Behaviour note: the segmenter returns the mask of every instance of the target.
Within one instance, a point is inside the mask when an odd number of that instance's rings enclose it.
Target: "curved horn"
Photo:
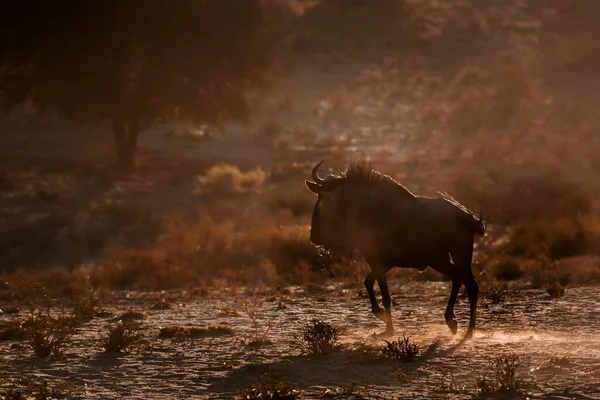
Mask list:
[[[318,169],[324,161],[323,159],[322,161],[321,161],[313,167],[312,172],[312,178],[316,183],[320,185],[324,183],[325,180],[319,177],[317,172],[318,170]]]

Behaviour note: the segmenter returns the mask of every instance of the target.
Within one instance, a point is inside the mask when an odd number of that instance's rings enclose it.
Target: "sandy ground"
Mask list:
[[[396,335],[406,334],[420,346],[424,353],[416,361],[404,363],[383,358],[376,349],[385,343],[374,334],[384,328],[371,314],[363,291],[356,288],[331,287],[310,294],[291,287],[286,295],[248,295],[242,289],[217,291],[200,297],[184,292],[123,292],[110,295],[103,305],[115,315],[130,308],[144,312],[146,318],[141,321],[144,339],[124,354],[104,354],[99,341],[110,318],[97,318],[79,328],[63,355],[45,360],[34,358],[26,343],[18,341],[0,341],[0,388],[5,389],[19,378],[42,378],[52,383],[67,382],[74,390],[69,398],[104,399],[110,398],[167,399],[232,399],[238,388],[246,388],[262,374],[275,371],[302,391],[304,398],[324,398],[326,393],[349,388],[355,383],[353,395],[340,395],[339,398],[359,398],[462,399],[476,396],[476,380],[489,370],[489,362],[494,356],[512,353],[519,355],[522,366],[518,374],[529,384],[524,392],[534,399],[600,399],[600,337],[597,330],[600,317],[600,287],[569,288],[564,297],[555,299],[542,290],[512,291],[501,304],[493,304],[485,298],[480,301],[479,328],[473,341],[461,343],[468,317],[468,303],[462,293],[457,304],[458,334],[453,337],[443,322],[443,312],[449,289],[443,282],[396,285],[392,289]],[[315,317],[346,327],[340,350],[328,355],[314,356],[302,355],[296,337],[304,323]],[[206,337],[177,342],[156,337],[160,327],[176,324],[186,326],[224,325],[233,328],[234,335]],[[172,309],[156,310],[151,308],[161,296],[171,301]],[[257,325],[253,324],[243,306],[245,300],[257,311]],[[259,346],[246,345],[252,338],[263,335],[273,343]],[[2,323],[24,315],[0,315]]]

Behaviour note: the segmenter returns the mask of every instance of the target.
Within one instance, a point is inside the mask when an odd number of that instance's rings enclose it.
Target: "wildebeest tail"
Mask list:
[[[477,216],[463,205],[446,192],[438,192],[444,199],[454,205],[458,210],[460,214],[460,218],[466,223],[466,225],[473,233],[481,235],[485,235],[487,226],[487,222],[483,218],[483,212],[481,212],[479,216]]]

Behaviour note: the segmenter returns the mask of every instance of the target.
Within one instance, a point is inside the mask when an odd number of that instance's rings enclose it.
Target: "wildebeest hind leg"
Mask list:
[[[385,333],[389,334],[393,333],[393,327],[391,315],[391,298],[389,294],[387,279],[385,273],[377,276],[377,280],[379,285],[382,297],[382,302],[385,310],[377,316],[386,323],[386,329]]]
[[[444,260],[432,265],[434,269],[449,277],[452,281],[451,290],[444,316],[447,325],[453,334],[457,334],[457,321],[454,312],[454,308],[458,293],[462,284],[460,271],[457,270],[456,266],[452,264],[449,260]]]
[[[460,278],[454,278],[452,281],[452,286],[450,295],[447,306],[445,312],[445,320],[447,325],[453,334],[457,334],[457,323],[456,318],[454,312],[454,308],[459,289],[460,289],[462,282]]]
[[[470,307],[470,318],[469,325],[465,339],[469,339],[473,337],[474,332],[476,325],[476,318],[478,295],[479,287],[474,278],[471,267],[473,249],[472,248],[472,238],[468,247],[467,246],[465,251],[457,252],[457,254],[452,253],[452,257],[460,272],[462,281],[464,284],[467,291]]]

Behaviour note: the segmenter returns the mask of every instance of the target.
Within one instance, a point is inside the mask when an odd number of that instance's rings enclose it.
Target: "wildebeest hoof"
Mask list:
[[[393,336],[394,332],[393,328],[386,328],[386,330],[382,332],[378,333],[373,333],[372,337],[380,339],[384,339],[389,338]]]
[[[474,330],[473,328],[469,328],[465,336],[465,340],[468,340],[473,338],[474,334]]]
[[[449,328],[454,336],[457,332],[457,321],[453,319],[449,320],[447,320],[446,323]]]

